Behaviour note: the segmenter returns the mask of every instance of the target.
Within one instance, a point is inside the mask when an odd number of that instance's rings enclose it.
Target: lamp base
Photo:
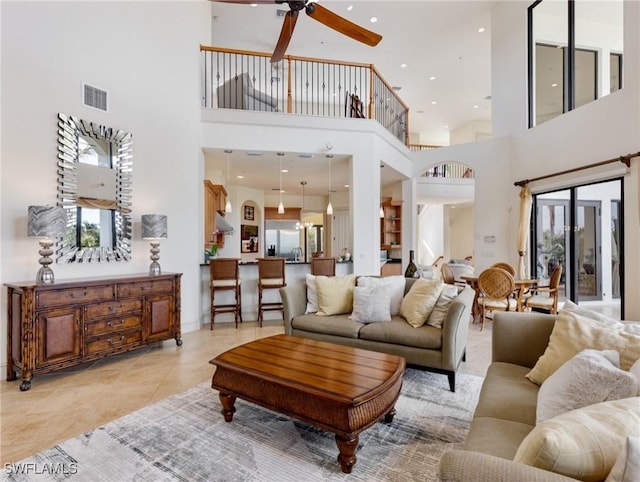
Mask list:
[[[36,278],[36,283],[41,284],[39,283],[46,284],[54,284],[54,274],[52,269],[48,266],[43,266],[37,271]]]
[[[149,271],[149,275],[152,276],[156,276],[161,275],[161,269],[160,264],[156,261],[155,261],[150,264]]]

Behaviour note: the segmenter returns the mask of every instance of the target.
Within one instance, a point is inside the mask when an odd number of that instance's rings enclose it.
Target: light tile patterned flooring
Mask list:
[[[283,333],[283,325],[277,321],[266,321],[261,329],[255,322],[244,322],[237,331],[232,323],[218,323],[212,332],[207,326],[201,330],[183,334],[183,345],[178,348],[173,340],[131,352],[34,378],[31,389],[25,392],[19,390],[20,381],[0,382],[0,463],[15,462],[53,445],[174,394],[210,379],[214,368],[207,361],[235,346],[263,337]],[[482,333],[476,324],[469,327],[467,362],[462,364],[461,372],[483,376],[490,361],[491,323],[487,323]]]

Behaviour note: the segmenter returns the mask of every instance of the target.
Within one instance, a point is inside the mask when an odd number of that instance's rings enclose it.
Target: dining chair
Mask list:
[[[210,294],[211,312],[210,329],[213,330],[215,315],[221,313],[234,313],[235,317],[235,327],[238,328],[238,318],[242,323],[241,286],[241,281],[239,275],[239,259],[235,258],[214,258],[209,260],[210,272]],[[230,291],[234,291],[234,303],[215,304],[215,296],[217,291]]]
[[[263,317],[265,311],[282,311],[284,320],[284,307],[281,298],[277,301],[263,302],[263,294],[265,290],[278,290],[286,285],[285,274],[285,258],[258,258],[258,298],[259,302],[258,311],[258,321],[259,327],[262,327]],[[276,296],[280,297],[279,291]]]
[[[311,259],[311,274],[314,275],[335,276],[336,268],[336,258],[315,257]]]
[[[491,267],[481,272],[478,278],[478,286],[482,295],[478,299],[478,303],[481,308],[481,331],[483,330],[486,317],[487,311],[515,311],[517,307],[517,301],[511,296],[515,289],[515,281],[513,276],[504,269]]]
[[[498,268],[503,269],[513,276],[515,277],[516,273],[516,271],[514,267],[510,264],[506,262],[497,262],[490,266],[490,268]]]
[[[549,312],[551,314],[558,314],[558,308],[559,286],[563,269],[559,265],[554,268],[548,285],[532,287],[530,291],[531,296],[525,300],[525,307],[528,308]]]
[[[455,272],[448,263],[443,263],[441,267],[441,273],[442,279],[445,284],[450,284],[460,286],[466,286],[467,284],[466,282],[457,280],[455,278]]]

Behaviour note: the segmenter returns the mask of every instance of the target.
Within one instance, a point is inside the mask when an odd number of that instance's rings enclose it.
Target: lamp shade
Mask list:
[[[167,238],[167,215],[151,214],[146,215],[142,215],[141,220],[142,224],[141,235],[142,239],[152,239]]]
[[[28,206],[28,236],[47,237],[59,237],[64,235],[66,229],[67,221],[66,211],[61,206]]]

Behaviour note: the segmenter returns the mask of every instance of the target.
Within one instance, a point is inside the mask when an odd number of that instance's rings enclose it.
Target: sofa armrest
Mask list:
[[[452,302],[450,306],[443,324],[442,341],[442,369],[455,371],[463,355],[466,348],[468,329],[472,306],[475,293],[470,287],[465,287]]]
[[[532,312],[528,313],[500,312],[495,312],[492,333],[492,361],[511,363],[532,368],[548,346],[550,336],[556,319],[555,315],[550,315]]]
[[[285,334],[291,335],[292,331],[291,320],[295,317],[305,313],[307,304],[307,287],[305,282],[300,282],[298,283],[293,283],[279,289],[280,295],[283,303],[284,311]]]
[[[537,481],[552,482],[572,482],[576,480],[559,474],[494,456],[463,450],[452,450],[444,453],[439,462],[439,480],[445,482],[463,481],[476,482],[533,482]]]

